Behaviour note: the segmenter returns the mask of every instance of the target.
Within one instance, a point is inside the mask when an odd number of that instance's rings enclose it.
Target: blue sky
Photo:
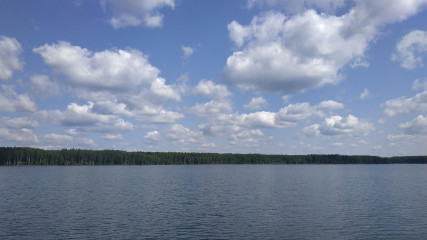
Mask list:
[[[130,151],[169,151],[291,154],[364,154],[384,156],[427,155],[427,0],[400,1],[382,0],[372,1],[320,0],[248,0],[240,1],[154,0],[48,1],[0,1],[0,146],[28,146],[49,149],[74,148],[97,149],[118,149]]]

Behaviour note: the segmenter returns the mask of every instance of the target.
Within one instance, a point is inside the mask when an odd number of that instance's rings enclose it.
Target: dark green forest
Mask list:
[[[320,154],[302,155],[277,155],[255,154],[208,153],[165,152],[130,152],[115,150],[92,150],[76,149],[46,150],[34,148],[20,147],[0,147],[0,165],[6,166],[27,165],[169,165],[173,164],[177,165],[190,164],[380,164],[403,163],[427,163],[427,156],[412,156],[384,157],[360,155],[324,155]]]

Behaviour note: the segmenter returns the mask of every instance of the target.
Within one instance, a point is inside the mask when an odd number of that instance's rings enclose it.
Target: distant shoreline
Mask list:
[[[130,152],[118,150],[96,150],[74,149],[48,150],[26,147],[0,147],[0,166],[62,166],[85,165],[187,165],[210,164],[400,164],[404,163],[413,164],[427,164],[427,156],[406,156],[384,157],[364,155],[313,154],[305,155],[254,154],[224,153],[171,152]]]

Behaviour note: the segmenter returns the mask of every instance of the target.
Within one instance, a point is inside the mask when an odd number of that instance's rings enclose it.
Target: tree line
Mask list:
[[[77,149],[45,150],[36,148],[22,147],[0,147],[0,165],[6,166],[27,165],[161,165],[206,164],[380,164],[403,163],[427,163],[427,156],[413,156],[383,157],[363,155],[314,154],[306,155],[283,155],[249,154],[216,153],[174,152],[130,152],[115,150],[93,150]]]

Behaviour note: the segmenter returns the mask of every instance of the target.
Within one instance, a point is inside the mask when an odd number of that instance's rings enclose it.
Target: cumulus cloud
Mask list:
[[[23,129],[21,128],[33,129],[37,127],[38,126],[38,122],[36,120],[28,118],[29,117],[21,117],[13,118],[7,117],[3,117],[1,118],[0,119],[0,125],[3,127],[11,129]]]
[[[254,17],[249,25],[244,26],[234,21],[228,25],[229,34],[231,39],[239,49],[228,58],[222,73],[223,80],[228,84],[256,92],[273,92],[290,93],[299,92],[329,84],[335,84],[342,79],[341,68],[353,62],[362,62],[369,45],[378,34],[379,28],[389,23],[404,20],[409,16],[415,14],[420,7],[427,4],[425,1],[404,2],[400,1],[357,1],[354,7],[345,14],[341,16],[330,15],[310,10],[291,16],[286,16],[279,12],[268,12],[262,15]]]
[[[344,105],[341,103],[337,102],[333,100],[327,100],[319,103],[316,107],[317,108],[321,110],[335,110],[344,108]]]
[[[87,138],[76,138],[72,136],[60,134],[52,133],[51,134],[47,134],[41,137],[40,139],[40,143],[42,143],[45,148],[56,149],[64,147],[68,147],[72,146],[78,148],[82,148],[95,147],[97,146],[93,139]]]
[[[105,10],[107,8],[111,8],[113,15],[109,22],[114,29],[122,28],[129,26],[136,26],[143,25],[147,27],[161,27],[163,20],[163,15],[157,10],[163,8],[168,7],[173,9],[175,5],[175,0],[101,0],[101,3]]]
[[[193,131],[179,124],[175,124],[165,131],[164,135],[167,139],[174,140],[176,144],[177,143],[182,144],[197,143],[202,141],[203,135],[201,131]]]
[[[420,115],[414,119],[408,122],[400,124],[399,128],[403,130],[403,133],[395,135],[389,134],[386,139],[389,141],[391,146],[397,145],[401,146],[405,146],[404,150],[406,155],[411,155],[415,152],[419,152],[421,154],[425,154],[425,145],[427,141],[427,117]],[[424,150],[424,151],[420,151],[420,150]]]
[[[19,144],[33,144],[39,142],[38,137],[31,131],[38,126],[38,122],[36,120],[25,117],[18,117],[14,118],[6,117],[0,117],[0,142],[2,145]]]
[[[339,103],[332,100],[328,100],[313,106],[308,103],[302,103],[290,104],[282,108],[278,112],[260,111],[244,114],[221,112],[209,115],[208,122],[199,125],[199,129],[208,135],[223,136],[221,135],[228,134],[237,133],[246,129],[267,128],[282,128],[295,126],[300,122],[313,117],[321,117],[325,115],[325,111],[331,112],[344,107],[342,103]]]
[[[94,107],[94,102],[88,102],[87,104],[81,105],[74,103],[69,104],[66,110],[64,111],[55,110],[51,111],[40,111],[39,113],[40,117],[47,120],[51,120],[55,124],[70,127],[76,127],[78,130],[87,132],[88,131],[97,131],[102,132],[121,131],[132,130],[134,127],[132,123],[124,120],[115,115],[100,114],[93,111]]]
[[[327,114],[336,110],[344,107],[343,104],[332,100],[324,101],[316,105],[312,105],[308,103],[302,103],[290,104],[282,108],[278,112],[260,111],[244,114],[225,112],[208,115],[206,123],[199,124],[199,130],[203,132],[206,135],[212,135],[217,137],[228,136],[231,144],[240,144],[247,147],[256,145],[269,139],[262,133],[261,129],[266,128],[283,128],[295,126],[302,121],[307,121],[311,118],[318,117],[322,117]]]
[[[37,110],[36,104],[30,98],[27,93],[21,94],[16,93],[12,86],[3,85],[1,86],[0,99],[0,112],[7,112],[11,113],[18,112],[33,112]]]
[[[68,83],[77,86],[90,88],[96,90],[102,89],[116,91],[125,91],[148,83],[148,85],[156,80],[160,71],[149,63],[147,57],[143,55],[140,51],[131,49],[127,50],[113,49],[115,50],[106,50],[94,53],[85,48],[78,46],[74,46],[67,42],[60,41],[59,43],[50,45],[46,44],[40,47],[32,49],[34,52],[40,54],[46,64],[50,66],[57,72],[65,75]]]
[[[51,81],[47,75],[34,75],[30,77],[30,93],[34,95],[41,98],[45,98],[57,95],[59,92],[59,87],[56,82]]]
[[[1,127],[0,128],[0,142],[4,145],[9,145],[13,143],[25,144],[23,143],[31,144],[39,142],[39,140],[37,136],[33,133],[31,129],[24,128],[12,129]]]
[[[257,129],[252,129],[250,130],[244,130],[235,134],[230,135],[230,144],[239,146],[244,147],[257,147],[259,143],[265,141],[265,138],[263,138],[264,135],[261,130]]]
[[[425,91],[415,95],[414,97],[409,98],[401,97],[394,99],[388,100],[381,106],[386,109],[384,109],[384,114],[390,117],[393,116],[404,113],[418,113],[425,112],[427,108],[427,91]]]
[[[144,137],[145,140],[152,143],[168,140],[173,142],[175,144],[183,145],[203,143],[204,139],[202,131],[194,131],[187,128],[180,124],[173,124],[162,132],[155,131],[151,131],[147,133]]]
[[[123,138],[122,134],[105,134],[101,136],[101,139],[110,140],[110,141],[119,140],[123,140]]]
[[[331,111],[344,108],[344,104],[331,100],[327,100],[313,106],[308,103],[304,103],[290,104],[279,111],[276,116],[276,124],[284,126],[292,126],[301,121],[309,118],[313,116],[321,117],[325,115],[324,111]]]
[[[19,58],[21,51],[22,53],[22,48],[19,42],[14,38],[4,36],[0,36],[0,80],[8,80],[12,75],[14,71],[18,71],[22,70],[24,62]]]
[[[399,125],[400,128],[404,130],[404,134],[409,135],[416,135],[427,134],[427,117],[422,116],[424,115],[419,115],[419,116],[412,120],[412,121],[404,123]]]
[[[255,97],[251,99],[249,103],[244,105],[243,107],[247,109],[254,110],[258,110],[264,107],[268,106],[268,102],[262,97]]]
[[[49,144],[55,143],[53,144],[63,145],[72,143],[74,139],[72,136],[60,134],[52,133],[51,134],[47,134],[42,137],[43,141],[46,143],[51,143]]]
[[[160,71],[149,63],[147,57],[142,52],[133,49],[123,50],[117,49],[100,51],[95,53],[79,46],[74,46],[67,42],[58,42],[60,43],[50,45],[46,44],[38,48],[32,50],[41,55],[45,63],[51,67],[55,73],[65,76],[64,83],[69,84],[74,90],[77,97],[95,103],[94,110],[101,112],[104,114],[129,116],[141,121],[166,122],[172,122],[183,117],[182,114],[166,110],[162,106],[167,100],[180,101],[181,97],[178,89],[174,86],[166,84],[166,79],[159,77]]]
[[[416,79],[413,83],[412,87],[413,88],[411,89],[416,91],[421,89],[422,90],[427,91],[427,81],[423,81],[422,83],[419,79]]]
[[[383,146],[381,145],[378,145],[371,147],[375,150],[379,150],[383,149]]]
[[[324,114],[315,107],[313,107],[308,103],[298,103],[296,104],[290,104],[279,111],[276,118],[278,122],[286,126],[287,125],[294,125],[298,122],[308,118],[312,116],[313,115],[321,116]]]
[[[375,129],[372,123],[364,120],[360,120],[356,117],[350,114],[347,118],[339,116],[338,115],[325,118],[322,124],[315,124],[306,127],[302,130],[302,134],[306,136],[317,136],[321,135],[330,136],[366,136]]]
[[[172,123],[177,121],[183,118],[185,116],[184,115],[178,112],[169,111],[162,109],[158,109],[155,113],[149,114],[146,113],[140,114],[134,119],[136,119],[140,121],[144,121],[156,123]]]
[[[255,128],[272,128],[279,127],[283,126],[276,123],[276,113],[272,112],[261,111],[247,114],[242,114],[238,116],[238,122],[240,126],[242,126],[246,127],[250,129]]]
[[[280,0],[247,0],[247,8],[252,8],[256,6],[263,8],[263,7],[274,8],[279,8],[286,11],[286,12],[294,14],[295,13],[301,12],[308,8],[311,9],[318,9],[323,12],[332,13],[345,5],[346,0],[302,0],[304,1],[298,0],[288,0],[284,1]]]
[[[161,141],[161,137],[159,132],[157,131],[151,131],[147,133],[144,137],[144,139],[154,142],[158,142]]]
[[[202,117],[203,116],[210,116],[215,114],[231,112],[233,108],[232,104],[228,101],[224,100],[212,100],[210,101],[205,103],[197,104],[190,108],[189,107],[189,112],[194,115]]]
[[[222,99],[231,96],[231,93],[228,91],[227,86],[219,84],[215,84],[213,81],[209,80],[202,79],[193,89],[193,93],[197,95],[202,95],[215,99]]]
[[[392,56],[392,60],[399,62],[402,68],[410,69],[414,69],[418,66],[423,66],[423,57],[427,55],[427,31],[415,30],[406,35],[397,43],[396,48],[396,52]]]

